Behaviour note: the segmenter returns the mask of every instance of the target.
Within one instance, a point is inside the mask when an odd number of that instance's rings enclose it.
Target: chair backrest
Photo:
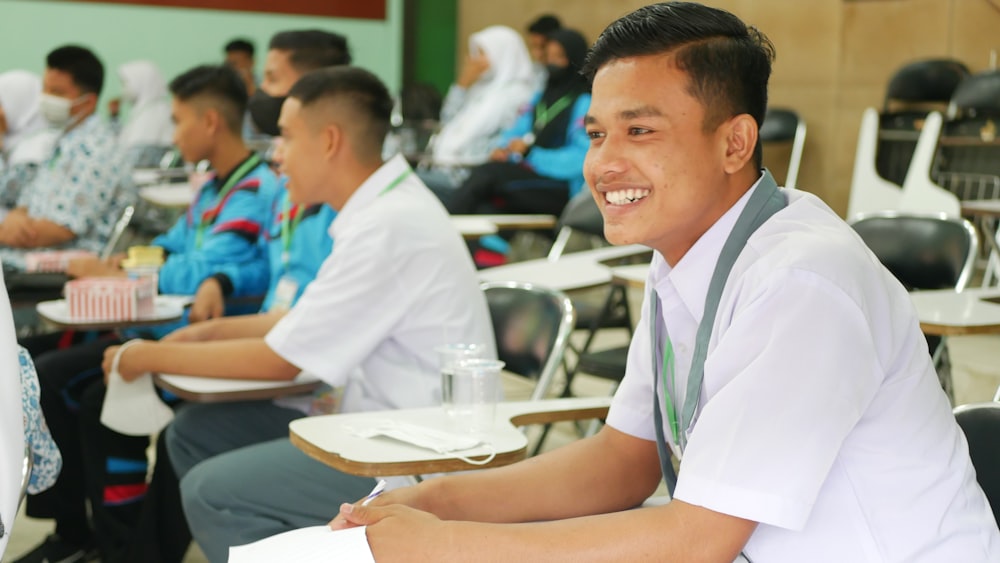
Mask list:
[[[797,184],[797,178],[801,162],[806,134],[806,125],[795,111],[782,108],[768,108],[762,125],[759,134],[762,143],[785,142],[793,142],[784,187],[795,188]]]
[[[0,556],[2,556],[8,541],[21,495],[23,475],[21,469],[24,462],[26,444],[23,425],[23,414],[20,379],[17,375],[19,371],[18,351],[14,325],[10,304],[5,287],[0,294],[0,373],[5,374],[0,379],[0,467],[4,467],[0,474],[0,522],[5,530],[0,539]]]
[[[955,90],[951,98],[949,106],[949,117],[1000,117],[1000,70],[994,69],[966,77]]]
[[[958,196],[937,184],[932,175],[932,168],[938,148],[938,143],[943,123],[943,118],[940,112],[930,112],[926,118],[903,184],[902,194],[899,204],[899,210],[914,213],[942,213],[958,218],[961,214],[961,204]]]
[[[568,297],[560,291],[520,282],[486,282],[480,285],[485,294],[493,323],[498,359],[506,363],[506,370],[526,378],[537,380],[530,400],[542,399],[549,390],[568,343],[569,336],[575,324],[575,313]]]
[[[995,519],[1000,525],[1000,450],[997,446],[997,438],[1000,434],[1000,403],[991,402],[964,405],[954,408],[954,414],[967,439],[971,460],[976,471],[977,479],[992,507]]]
[[[893,212],[877,212],[858,216],[851,221],[851,225],[886,268],[908,289],[940,289],[953,288],[960,291],[966,287],[972,275],[978,247],[978,236],[975,229],[968,220],[940,215],[918,215]]]
[[[911,104],[932,102],[947,103],[958,86],[969,74],[968,68],[959,61],[951,59],[930,59],[908,63],[898,70],[891,78],[887,88],[885,99],[885,110],[890,111],[889,103],[900,102]]]
[[[572,198],[565,206],[559,218],[557,225],[557,237],[548,254],[548,260],[553,261],[557,260],[564,252],[567,244],[574,231],[603,239],[604,235],[604,228],[603,217],[589,190],[585,190]]]
[[[864,111],[857,144],[848,208],[847,218],[853,217],[859,214],[885,210],[897,210],[902,194],[901,186],[887,180],[878,171],[877,162],[879,147],[880,121],[879,113],[873,108],[869,108]],[[906,162],[908,166],[910,156],[906,156]]]

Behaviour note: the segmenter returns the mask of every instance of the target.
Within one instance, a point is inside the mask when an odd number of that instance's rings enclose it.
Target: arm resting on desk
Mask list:
[[[260,338],[239,339],[209,342],[160,342],[144,341],[123,353],[119,365],[119,372],[124,380],[129,381],[146,372],[164,373],[234,379],[249,379],[283,381],[292,380],[301,370],[279,356]],[[107,349],[104,359],[105,374],[109,371],[112,360],[120,347],[115,346]]]
[[[176,330],[163,338],[160,342],[202,342],[264,337],[283,316],[283,312],[271,312],[257,314],[218,318],[196,323]]]
[[[345,516],[355,524],[366,524],[369,542],[378,561],[405,560],[406,554],[420,553],[435,561],[464,561],[488,558],[497,560],[594,561],[715,561],[728,563],[734,560],[756,527],[756,523],[675,500],[666,506],[632,510],[654,491],[660,479],[656,445],[606,427],[598,435],[514,465],[472,474],[444,477],[382,495],[368,507],[347,505],[333,525],[342,527]],[[399,504],[405,504],[429,511],[445,522]],[[487,522],[540,522],[505,526]]]

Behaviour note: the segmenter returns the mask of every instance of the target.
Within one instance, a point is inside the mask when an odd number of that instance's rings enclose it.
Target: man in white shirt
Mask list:
[[[382,142],[388,130],[392,101],[385,87],[373,74],[356,67],[340,66],[307,73],[295,84],[283,106],[280,121],[283,142],[276,156],[288,178],[287,189],[294,204],[325,203],[339,212],[330,229],[335,248],[294,307],[286,313],[215,319],[176,332],[160,342],[139,342],[122,353],[118,370],[127,381],[146,371],[227,378],[290,379],[305,370],[334,387],[343,387],[342,412],[424,407],[440,404],[440,373],[435,349],[448,334],[492,347],[495,341],[488,309],[467,249],[443,207],[400,156],[381,162]],[[194,536],[211,562],[226,561],[228,548],[301,526],[321,524],[328,519],[328,506],[364,495],[375,483],[374,479],[342,474],[307,456],[288,442],[288,422],[306,415],[312,403],[307,396],[303,404],[256,402],[186,405],[166,432],[169,456],[181,482],[184,510]],[[117,351],[115,347],[106,354],[105,368]]]
[[[502,560],[782,562],[984,562],[1000,560],[1000,534],[971,466],[965,441],[941,390],[905,290],[878,262],[846,224],[818,199],[801,191],[778,189],[769,173],[761,174],[758,129],[763,118],[773,50],[767,39],[731,14],[692,3],[672,2],[645,7],[608,26],[588,56],[588,72],[593,78],[593,101],[586,121],[591,142],[584,173],[605,218],[606,237],[617,244],[642,243],[655,249],[644,312],[632,343],[626,376],[616,395],[604,429],[598,435],[521,464],[475,474],[436,479],[383,495],[367,506],[343,505],[332,527],[363,525],[377,561],[441,561]],[[653,493],[663,474],[671,484],[672,468],[658,453],[657,436],[682,460],[671,503],[628,511]]]

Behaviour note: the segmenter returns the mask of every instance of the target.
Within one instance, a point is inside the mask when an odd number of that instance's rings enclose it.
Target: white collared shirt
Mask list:
[[[352,195],[331,224],[334,249],[294,307],[268,334],[265,342],[284,359],[334,386],[346,385],[341,411],[346,412],[430,406],[440,403],[440,372],[434,347],[447,342],[477,342],[493,348],[495,344],[488,308],[465,244],[438,199],[422,184],[400,155],[386,162]],[[403,175],[404,179],[384,194],[385,189]]]
[[[816,197],[796,190],[782,190],[790,203],[755,232],[734,266],[721,298],[709,345],[701,396],[683,456],[675,497],[686,502],[760,523],[744,550],[750,560],[763,563],[812,561],[849,562],[1000,561],[1000,535],[986,500],[976,482],[965,441],[936,376],[915,312],[903,287],[878,262],[851,229]],[[749,196],[750,191],[671,268],[656,252],[647,284],[659,292],[663,318],[676,354],[676,388],[684,390],[709,282],[722,247]],[[653,441],[653,380],[647,294],[641,319],[631,345],[626,376],[613,401],[607,423],[622,432]]]

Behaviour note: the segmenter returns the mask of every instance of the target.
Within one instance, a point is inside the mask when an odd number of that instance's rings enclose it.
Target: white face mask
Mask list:
[[[72,119],[71,110],[72,106],[82,100],[84,96],[73,100],[45,93],[42,93],[40,101],[40,112],[49,124],[57,128],[64,128],[71,124]]]

